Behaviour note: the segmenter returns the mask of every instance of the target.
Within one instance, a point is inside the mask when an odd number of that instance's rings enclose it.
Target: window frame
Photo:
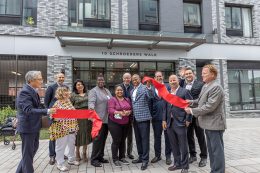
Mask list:
[[[243,15],[242,13],[242,9],[249,9],[250,11],[250,15],[251,21],[250,26],[251,24],[251,36],[248,38],[252,38],[253,36],[253,21],[252,12],[253,6],[243,5],[238,4],[234,4],[226,3],[225,6],[225,14],[226,12],[226,8],[228,7],[230,8],[231,28],[227,28],[226,22],[226,18],[225,17],[226,34],[228,36],[232,36],[245,37],[247,36],[244,36],[243,24],[244,22],[242,15]],[[233,29],[232,22],[233,24],[232,19],[232,9],[234,8],[239,8],[240,10],[241,25],[241,29]]]
[[[23,0],[22,1],[21,5],[20,6],[20,15],[10,14],[8,14],[6,13],[7,9],[7,1],[9,0],[5,0],[5,14],[0,14],[0,25],[3,24],[19,25],[23,24],[22,23],[23,15]]]
[[[97,5],[96,8],[97,13],[97,17],[95,18],[86,17],[85,14],[85,2],[87,1],[83,0],[83,3],[82,10],[83,16],[82,23],[79,23],[79,2],[78,0],[74,0],[74,3],[76,3],[76,16],[77,26],[79,25],[85,27],[95,27],[110,28],[111,26],[111,0],[108,0],[109,8],[109,19],[100,19],[98,18],[99,4],[98,0],[96,0]],[[70,19],[70,8],[68,5],[68,24],[69,26],[73,26]],[[72,1],[70,0],[69,0],[67,1]],[[68,4],[69,6],[69,3]]]
[[[157,1],[157,10],[158,8],[157,13],[158,23],[140,22],[142,21],[140,21],[141,13],[141,5],[140,5],[142,0],[138,0],[138,16],[139,30],[144,30],[155,31],[159,31],[160,29],[160,5],[159,0],[149,0],[152,1]]]
[[[183,21],[184,29],[184,33],[202,33],[202,24],[203,26],[202,16],[201,1],[199,0],[194,1],[188,0],[184,0],[183,3]],[[200,25],[185,25],[184,20],[184,13],[185,13],[184,9],[184,5],[185,3],[188,4],[194,4],[199,5],[199,9],[200,17],[199,15],[200,21]]]
[[[27,24],[24,18],[25,17],[24,14],[24,9],[25,5],[24,4],[26,0],[21,0],[20,9],[20,14],[18,15],[6,14],[7,5],[6,7],[5,5],[5,14],[0,14],[0,25],[14,25],[27,26],[31,26],[33,27],[37,26],[38,11],[37,10],[38,4],[38,0],[37,1],[36,14],[37,15],[32,17],[34,17],[33,22],[34,20],[35,24]],[[9,0],[5,0],[5,4],[7,1]]]
[[[260,83],[255,81],[255,72],[253,71],[259,71],[259,69],[248,69],[242,68],[236,69],[232,68],[227,70],[229,71],[227,72],[231,71],[235,71],[239,72],[238,75],[238,81],[236,82],[229,82],[228,80],[228,86],[233,85],[238,85],[239,95],[239,102],[234,103],[230,102],[231,110],[232,111],[252,110],[256,110],[258,106],[256,105],[259,104],[260,104],[260,101],[257,101],[256,98],[256,89],[255,85],[259,85]],[[252,101],[246,102],[243,101],[242,94],[243,93],[242,88],[243,85],[248,85],[252,87]],[[241,81],[241,71],[250,71],[252,78],[252,80],[247,82],[245,82]],[[244,105],[247,105],[245,104],[249,104],[253,105],[254,108],[252,109],[244,109]],[[241,106],[239,110],[232,110],[232,106],[235,105]],[[231,88],[230,86],[229,88]]]

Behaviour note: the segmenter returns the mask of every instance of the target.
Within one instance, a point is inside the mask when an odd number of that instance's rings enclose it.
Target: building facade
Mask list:
[[[122,82],[122,76],[123,72],[138,73],[145,75],[152,76],[156,70],[162,70],[166,79],[173,73],[177,73],[179,66],[190,66],[196,69],[198,78],[200,78],[202,66],[208,63],[214,63],[219,69],[219,81],[225,89],[226,109],[227,117],[253,117],[260,116],[260,2],[256,0],[149,0],[26,0],[1,0],[0,6],[0,106],[13,105],[16,94],[23,85],[26,71],[35,69],[43,71],[44,81],[44,86],[40,93],[43,98],[46,86],[54,82],[54,74],[62,70],[66,75],[66,84],[71,85],[75,79],[79,78],[85,81],[89,89],[95,86],[97,74],[104,73],[107,87],[112,90],[114,85]]]

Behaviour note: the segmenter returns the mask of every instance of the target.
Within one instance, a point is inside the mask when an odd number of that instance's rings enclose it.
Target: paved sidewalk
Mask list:
[[[224,134],[224,138],[226,162],[226,173],[260,173],[260,119],[247,119],[227,119],[228,128]],[[104,167],[99,168],[95,168],[88,163],[82,163],[79,167],[75,166],[70,166],[70,170],[69,173],[86,173],[121,172],[125,173],[136,172],[141,172],[162,173],[167,172],[168,165],[165,164],[165,157],[163,153],[162,158],[164,159],[154,165],[150,163],[148,169],[144,171],[140,171],[141,164],[131,164],[128,166],[124,166],[121,168],[115,168],[112,163],[111,152],[111,136],[108,136],[105,153],[105,158],[109,158],[110,164],[104,164]],[[3,141],[0,145],[0,173],[14,173],[21,157],[21,142],[16,142],[17,146],[15,150],[11,150],[11,145],[4,146]],[[35,157],[34,167],[36,173],[57,173],[59,172],[55,165],[53,166],[48,164],[49,159],[48,154],[48,140],[42,140],[38,151]],[[197,162],[190,165],[189,173],[208,173],[210,169],[209,166],[209,161],[206,167],[200,168],[198,166],[198,162]],[[150,159],[154,157],[152,130],[151,129],[150,152]],[[134,143],[134,155],[137,157],[136,147]],[[91,144],[88,149],[88,155],[90,158]],[[174,173],[178,173],[181,171],[174,171]],[[164,152],[164,145],[162,150]]]

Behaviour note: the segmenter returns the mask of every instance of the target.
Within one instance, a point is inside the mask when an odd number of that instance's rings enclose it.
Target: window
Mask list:
[[[36,25],[37,21],[37,0],[24,0],[23,11],[23,25]]]
[[[229,93],[231,110],[235,111],[240,110],[249,110],[260,109],[260,70],[250,70],[243,69],[239,70],[228,70],[229,88],[230,92]]]
[[[73,60],[73,80],[77,79],[81,79],[86,82],[88,89],[91,89],[96,86],[96,80],[97,76],[101,73],[105,76],[105,84],[108,89],[114,94],[114,85],[122,83],[122,77],[125,72],[128,72],[132,74],[140,74],[142,78],[143,76],[147,75],[154,78],[154,72],[159,69],[164,75],[165,82],[167,82],[170,75],[174,73],[175,69],[175,64],[172,62],[157,62],[153,61],[153,62],[148,61],[144,62],[136,61],[118,61],[106,60],[102,61],[102,60],[98,61],[86,60]]]
[[[226,31],[226,34],[230,36],[235,36],[252,37],[252,25],[251,8],[247,7],[232,6],[226,5],[225,10]]]
[[[43,84],[41,89],[39,89],[39,94],[42,100],[45,94],[45,93],[47,78],[47,57],[45,56],[28,56],[20,55],[16,57],[15,55],[0,55],[0,81],[1,85],[0,90],[0,108],[3,107],[10,105],[8,106],[14,107],[15,105],[15,101],[17,94],[22,88],[25,83],[25,75],[28,71],[37,69],[38,70],[42,72],[43,80]]]
[[[159,4],[158,0],[139,0],[139,29],[142,30],[149,30],[158,31],[159,29]]]
[[[20,24],[27,25],[36,25],[37,21],[37,0],[0,0],[0,24],[5,24],[22,25]]]
[[[202,32],[201,21],[201,15],[200,4],[198,3],[191,3],[185,2],[184,5],[184,32],[189,33],[200,33]]]
[[[69,9],[69,25],[74,26],[80,26],[101,27],[110,27],[110,0],[70,0],[68,1]]]

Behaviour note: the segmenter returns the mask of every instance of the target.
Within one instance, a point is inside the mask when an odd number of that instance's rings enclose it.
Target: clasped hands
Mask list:
[[[131,114],[131,110],[125,110],[121,111],[118,111],[116,112],[122,116],[129,116]]]

